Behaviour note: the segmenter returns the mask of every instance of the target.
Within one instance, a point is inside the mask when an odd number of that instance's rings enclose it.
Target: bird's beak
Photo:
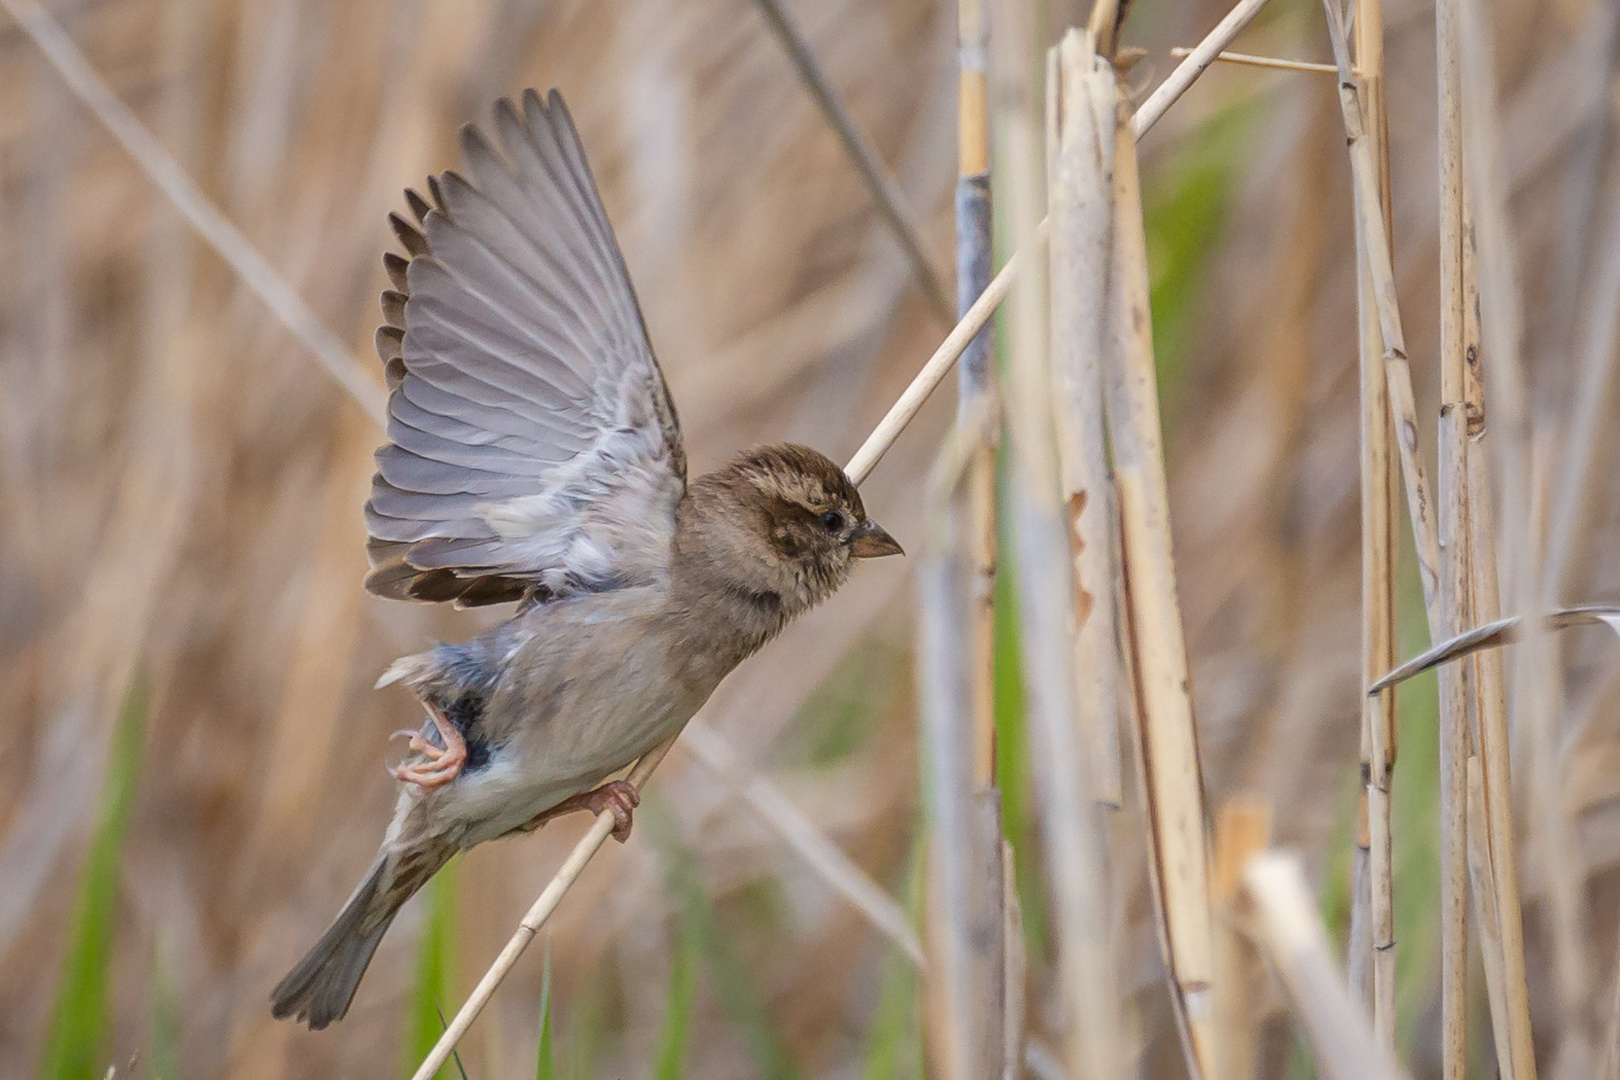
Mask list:
[[[850,552],[854,558],[874,558],[905,553],[900,544],[882,528],[869,519],[860,522],[851,532]]]

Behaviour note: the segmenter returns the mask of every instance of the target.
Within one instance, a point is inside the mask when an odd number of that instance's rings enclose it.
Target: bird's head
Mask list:
[[[815,450],[791,443],[753,449],[695,483],[690,494],[706,550],[728,582],[743,591],[779,595],[789,618],[827,598],[847,580],[853,560],[903,553],[902,548],[887,532],[868,517],[856,486],[835,463]]]

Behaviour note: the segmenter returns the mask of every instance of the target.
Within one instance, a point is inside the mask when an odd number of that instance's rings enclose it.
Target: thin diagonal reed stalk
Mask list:
[[[947,327],[955,322],[955,312],[922,239],[915,217],[871,141],[861,132],[838,93],[821,68],[808,43],[777,0],[755,0],[774,36],[778,39],[827,122],[833,128],[873,198],[880,213],[903,248],[918,283],[938,320]]]
[[[1139,140],[1162,116],[1248,24],[1265,4],[1266,0],[1240,0],[1206,37],[1188,53],[1186,57],[1138,108],[1132,119],[1132,129]]]
[[[362,366],[288,283],[228,218],[209,200],[174,159],[97,74],[60,25],[33,0],[0,0],[5,8],[57,70],[67,85],[136,161],[192,227],[224,258],[236,274],[313,353],[320,364],[374,421],[382,424],[381,385],[368,368]]]

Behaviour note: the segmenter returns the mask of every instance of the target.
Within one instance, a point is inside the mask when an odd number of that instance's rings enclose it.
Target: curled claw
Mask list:
[[[416,785],[418,794],[425,794],[453,781],[461,772],[467,760],[467,748],[461,733],[436,704],[428,702],[429,720],[443,743],[442,747],[427,737],[422,730],[412,731],[407,729],[394,732],[390,739],[405,736],[409,738],[409,749],[428,760],[402,763],[389,769],[391,775],[402,782]]]
[[[551,819],[573,811],[586,810],[594,816],[606,811],[613,815],[615,826],[611,835],[622,844],[627,840],[633,826],[633,812],[639,805],[640,797],[636,787],[626,780],[618,779],[602,785],[588,792],[573,796],[554,807],[537,815],[522,827],[520,831],[532,831]]]
[[[616,821],[611,836],[622,844],[627,841],[633,826],[633,812],[639,805],[639,793],[633,785],[622,779],[612,781],[595,789],[584,796],[585,808],[598,815],[602,810],[610,811]]]

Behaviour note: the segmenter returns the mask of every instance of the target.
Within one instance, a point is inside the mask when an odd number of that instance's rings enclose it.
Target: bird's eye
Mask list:
[[[822,514],[820,520],[824,528],[830,533],[842,532],[847,520],[842,512],[834,510]]]

